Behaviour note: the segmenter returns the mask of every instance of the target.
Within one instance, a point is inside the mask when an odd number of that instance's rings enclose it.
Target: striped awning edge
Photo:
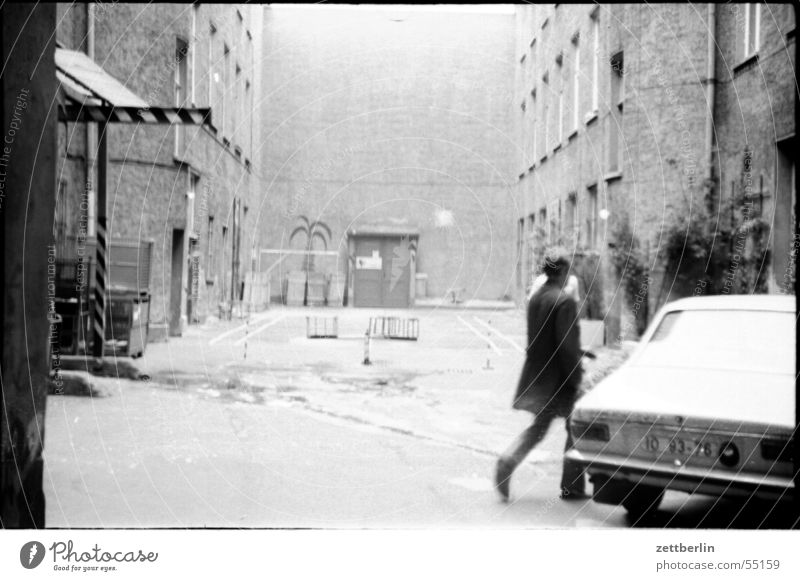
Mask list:
[[[213,128],[211,120],[211,108],[205,108],[123,107],[112,107],[108,106],[68,104],[59,108],[59,121],[66,122],[128,123],[184,125],[206,125]]]

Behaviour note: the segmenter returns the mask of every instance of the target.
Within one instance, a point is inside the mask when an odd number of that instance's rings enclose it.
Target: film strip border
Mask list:
[[[59,121],[66,122],[126,123],[188,125],[205,125],[213,129],[210,108],[172,108],[156,107],[150,108],[99,106],[66,105],[59,108]]]

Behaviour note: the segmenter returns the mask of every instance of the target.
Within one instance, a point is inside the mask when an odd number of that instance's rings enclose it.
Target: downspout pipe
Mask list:
[[[87,235],[91,237],[95,236],[95,197],[97,189],[97,181],[96,176],[98,140],[96,123],[85,123],[86,137],[86,161],[85,174],[87,183],[84,187],[85,192],[88,196],[88,213],[87,220],[88,228]],[[86,49],[87,55],[90,59],[95,60],[95,4],[89,1],[86,5]]]
[[[706,183],[710,185],[714,175],[713,169],[714,159],[714,115],[716,91],[716,80],[715,76],[716,56],[716,5],[713,3],[708,3],[708,29],[706,89],[707,108],[705,135],[706,141],[707,153],[705,177]]]

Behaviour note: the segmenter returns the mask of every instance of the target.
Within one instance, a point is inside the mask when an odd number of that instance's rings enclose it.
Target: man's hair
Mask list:
[[[559,248],[554,248],[545,251],[542,268],[544,274],[549,278],[561,275],[562,274],[568,272],[571,264],[569,253],[563,249]]]

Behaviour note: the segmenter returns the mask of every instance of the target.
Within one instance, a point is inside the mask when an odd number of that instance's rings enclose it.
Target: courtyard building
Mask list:
[[[182,333],[186,326],[248,306],[243,283],[252,281],[259,193],[254,178],[260,138],[256,102],[260,84],[261,17],[264,7],[247,5],[183,4],[142,5],[118,3],[58,4],[58,49],[83,53],[142,100],[145,113],[164,107],[210,110],[210,122],[199,125],[108,124],[108,236],[110,253],[109,275],[112,287],[119,268],[114,257],[124,247],[133,247],[132,260],[140,261],[140,290],[149,295],[149,340],[159,340]],[[61,256],[68,262],[74,259],[79,241],[94,240],[98,128],[95,123],[59,123],[58,207],[56,225]]]
[[[516,6],[515,137],[517,141],[517,283],[519,296],[529,287],[544,247],[558,244],[574,249],[584,316],[606,321],[606,342],[637,337],[658,307],[680,296],[714,293],[793,292],[794,166],[794,80],[795,9],[782,4],[547,5]]]

